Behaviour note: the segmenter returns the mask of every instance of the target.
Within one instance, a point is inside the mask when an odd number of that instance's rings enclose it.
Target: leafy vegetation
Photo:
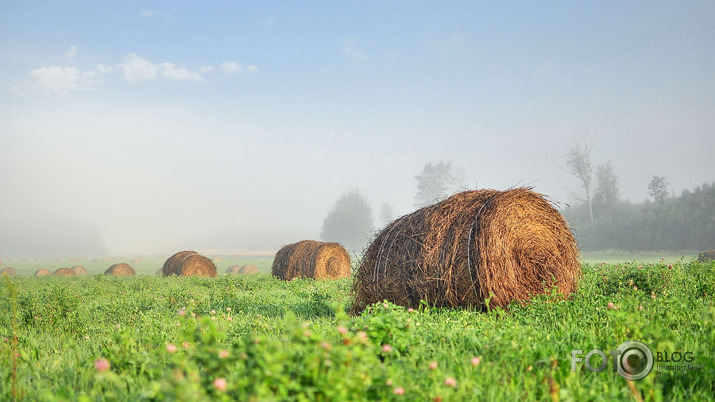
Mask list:
[[[561,211],[574,229],[576,238],[581,248],[587,250],[619,249],[624,250],[705,250],[712,248],[715,235],[715,182],[703,184],[692,191],[685,190],[679,197],[663,198],[655,202],[646,201],[639,204],[635,204],[623,201],[594,204],[594,221],[590,223],[587,205],[579,204]]]
[[[424,306],[412,311],[387,303],[376,303],[360,316],[351,317],[344,313],[351,303],[350,280],[328,281],[302,280],[283,282],[264,274],[210,278],[159,277],[146,275],[128,278],[93,275],[81,277],[18,277],[4,279],[0,292],[0,399],[53,400],[375,400],[473,400],[478,399],[523,400],[632,400],[637,396],[645,400],[712,399],[715,394],[715,263],[663,261],[654,263],[586,264],[578,292],[568,300],[555,293],[537,297],[525,305],[514,303],[506,310],[475,311]],[[630,339],[643,341],[656,353],[692,352],[693,362],[658,362],[649,376],[631,384],[609,370],[595,374],[579,364],[576,372],[571,372],[571,351],[599,349],[607,353]]]

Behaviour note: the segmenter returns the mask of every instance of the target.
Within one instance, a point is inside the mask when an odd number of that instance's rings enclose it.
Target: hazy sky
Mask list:
[[[368,197],[376,215],[382,202],[392,204],[397,214],[411,212],[418,172],[427,161],[451,161],[464,178],[464,185],[502,189],[515,185],[530,185],[558,201],[570,202],[577,183],[556,167],[561,155],[586,135],[597,138],[592,157],[597,165],[610,159],[618,176],[622,197],[639,202],[647,196],[647,185],[653,175],[664,175],[677,193],[715,178],[715,1],[546,1],[540,2],[416,1],[192,1],[51,2],[4,0],[0,5],[0,218],[19,226],[67,220],[96,228],[111,253],[149,253],[181,249],[274,247],[304,238],[318,238],[323,217],[342,193],[358,188]]]

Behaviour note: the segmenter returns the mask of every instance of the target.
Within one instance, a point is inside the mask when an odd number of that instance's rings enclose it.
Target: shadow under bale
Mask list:
[[[194,251],[181,251],[176,253],[167,259],[162,269],[163,276],[175,275],[182,276],[198,276],[215,277],[217,274],[217,270],[213,262],[207,257],[201,255]]]
[[[359,314],[367,305],[385,300],[401,305],[416,308],[422,299],[434,306],[482,308],[489,297],[489,306],[504,307],[514,300],[526,300],[532,295],[543,293],[556,284],[560,293],[567,295],[575,291],[577,279],[581,271],[577,246],[567,222],[545,197],[526,188],[518,188],[506,191],[477,190],[458,193],[441,202],[418,210],[394,221],[378,233],[364,254],[354,282],[355,303],[351,312]]]
[[[135,276],[135,271],[129,264],[123,263],[117,263],[119,264],[114,264],[109,267],[104,273],[105,275],[122,276]]]
[[[324,278],[333,279],[349,277],[351,273],[350,255],[340,244],[307,240],[283,246],[276,254],[272,267],[272,274],[281,280],[290,280],[296,278]]]

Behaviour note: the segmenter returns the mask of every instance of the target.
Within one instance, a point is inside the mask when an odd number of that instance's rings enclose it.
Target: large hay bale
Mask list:
[[[12,267],[6,267],[1,270],[0,271],[0,276],[13,276],[17,275],[17,271]]]
[[[241,266],[239,272],[241,274],[249,274],[258,273],[259,271],[257,267],[255,265],[251,264],[248,264]]]
[[[82,266],[74,266],[73,265],[72,270],[75,274],[76,275],[80,276],[81,275],[85,275],[87,274],[87,270]]]
[[[134,276],[135,272],[133,268],[128,264],[124,263],[118,263],[110,266],[104,273],[105,275],[122,276]]]
[[[553,285],[557,285],[560,293],[567,295],[575,291],[577,279],[581,271],[577,246],[567,222],[545,197],[526,188],[518,188],[507,191],[483,190],[460,192],[439,203],[418,210],[394,221],[379,233],[365,252],[357,273],[354,285],[356,300],[352,311],[356,313],[373,303],[385,300],[408,307],[418,307],[422,299],[431,305],[453,307],[470,306],[481,308],[488,297],[490,307],[507,305],[513,300],[525,300],[531,295],[547,292]]]
[[[349,277],[351,273],[350,257],[347,251],[338,243],[332,243],[304,240],[283,247],[276,253],[272,267],[272,274],[280,279],[289,280],[296,278],[328,278],[332,279]]]
[[[698,260],[701,262],[708,262],[714,260],[715,260],[715,250],[706,250],[708,251],[703,251],[699,256]]]
[[[207,257],[201,255],[193,251],[180,251],[167,259],[162,269],[163,275],[198,276],[215,277],[217,274],[217,270],[213,262]]]
[[[34,276],[48,276],[52,275],[52,272],[50,270],[43,268],[39,268],[41,269],[36,270],[34,274]]]
[[[54,271],[53,275],[58,276],[75,276],[75,272],[71,269],[66,267],[61,267],[63,268],[59,268]]]

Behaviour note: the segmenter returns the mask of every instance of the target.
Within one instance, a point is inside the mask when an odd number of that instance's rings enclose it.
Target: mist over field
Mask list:
[[[648,185],[654,175],[666,177],[671,196],[715,180],[712,152],[715,147],[715,50],[714,3],[705,1],[649,4],[599,2],[566,4],[394,2],[389,4],[316,2],[280,6],[266,3],[196,4],[125,2],[120,5],[92,4],[80,7],[29,1],[8,1],[0,5],[0,258],[170,253],[179,250],[274,250],[286,243],[320,237],[323,220],[341,195],[358,189],[370,204],[376,228],[380,228],[379,206],[392,205],[394,217],[414,211],[417,177],[427,162],[449,161],[459,182],[453,189],[531,187],[558,202],[575,206],[582,191],[577,180],[562,169],[567,151],[587,138],[593,140],[593,168],[611,161],[621,199],[639,203],[650,197]]]

